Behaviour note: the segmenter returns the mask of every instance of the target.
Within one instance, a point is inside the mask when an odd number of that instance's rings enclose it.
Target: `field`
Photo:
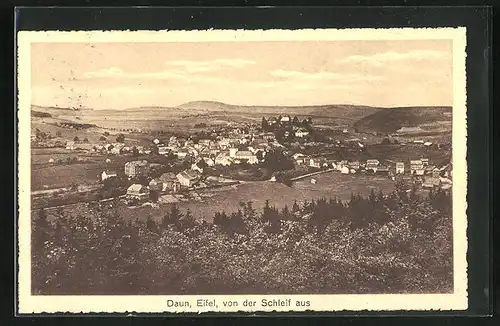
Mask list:
[[[58,148],[33,148],[31,152],[32,169],[31,170],[31,190],[37,190],[67,187],[73,184],[84,185],[91,185],[99,182],[102,171],[107,169],[112,170],[119,171],[123,170],[124,164],[128,161],[138,159],[147,159],[154,162],[149,156],[141,156],[137,158],[133,158],[129,156],[121,156],[79,153],[74,151]],[[65,160],[68,158],[79,158],[85,161],[71,164],[52,165],[47,162],[52,158],[56,161],[60,159]],[[109,163],[105,163],[108,158],[112,161]]]
[[[207,221],[211,221],[215,212],[222,211],[229,213],[237,211],[240,207],[240,202],[252,201],[254,208],[260,211],[268,199],[272,205],[282,209],[286,203],[290,209],[295,199],[299,204],[312,199],[336,197],[342,200],[348,200],[352,193],[358,193],[365,196],[369,194],[373,188],[376,193],[380,190],[387,193],[394,189],[394,182],[385,177],[358,175],[345,175],[335,172],[331,172],[311,177],[317,180],[317,184],[312,184],[308,178],[295,182],[292,187],[273,182],[249,182],[242,184],[202,191],[198,192],[202,200],[179,201],[176,205],[184,213],[188,208],[196,218],[203,218]],[[172,204],[160,204],[160,208],[154,208],[147,206],[132,208],[121,203],[117,208],[118,215],[126,220],[133,219],[145,220],[149,215],[155,220],[160,222],[164,214],[169,211]],[[78,204],[74,206],[69,206],[67,211],[77,212],[82,215],[86,204]]]

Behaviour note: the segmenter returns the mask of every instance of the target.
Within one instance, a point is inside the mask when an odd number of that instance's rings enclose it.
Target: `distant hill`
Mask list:
[[[400,108],[388,108],[379,110],[358,120],[353,126],[360,132],[373,132],[392,133],[401,128],[402,127],[417,127],[423,125],[427,125],[440,122],[451,122],[452,107],[402,107]]]
[[[31,105],[31,109],[34,110],[47,112],[45,111],[71,111],[90,110],[87,108],[79,108],[59,107],[47,106]]]
[[[356,120],[368,115],[372,114],[381,109],[381,108],[357,105],[323,105],[301,106],[250,106],[234,105],[212,101],[195,101],[183,104],[176,107],[187,111],[192,110],[198,112],[231,112],[252,113],[266,115],[278,115],[282,114],[319,116],[352,119]]]
[[[49,118],[53,116],[49,113],[45,112],[41,112],[33,110],[31,110],[31,116],[34,117],[45,118]]]

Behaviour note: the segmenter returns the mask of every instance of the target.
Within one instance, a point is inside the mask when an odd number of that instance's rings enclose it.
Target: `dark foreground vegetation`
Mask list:
[[[150,294],[297,293],[434,293],[451,292],[453,288],[451,195],[440,190],[430,192],[429,196],[420,196],[413,190],[408,192],[406,185],[399,184],[394,192],[386,194],[372,192],[366,199],[354,194],[347,203],[333,198],[293,204],[278,211],[269,202],[260,213],[254,209],[251,202],[241,203],[240,211],[229,214],[222,212],[216,214],[212,223],[194,219],[189,211],[181,212],[174,205],[159,224],[148,218],[145,222],[125,221],[119,216],[112,202],[93,204],[91,216],[80,216],[74,220],[62,215],[50,220],[42,209],[33,213],[32,246],[32,289],[34,294]]]

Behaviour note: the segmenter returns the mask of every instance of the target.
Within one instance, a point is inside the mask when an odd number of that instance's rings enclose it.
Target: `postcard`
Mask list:
[[[393,29],[215,30],[175,31],[22,31],[17,34],[18,100],[18,313],[156,313],[353,311],[440,310],[467,310],[467,192],[466,39],[466,28]]]

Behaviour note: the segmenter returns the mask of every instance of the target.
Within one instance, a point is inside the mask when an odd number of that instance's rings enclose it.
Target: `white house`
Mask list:
[[[178,158],[178,159],[182,159],[186,157],[188,154],[188,152],[184,150],[179,150],[176,154]]]
[[[280,121],[282,123],[287,123],[291,121],[290,117],[288,116],[283,116]]]
[[[243,160],[251,160],[256,159],[256,157],[252,152],[248,151],[237,151],[234,156],[236,159]]]
[[[229,153],[225,152],[222,152],[218,154],[215,159],[215,164],[218,165],[227,166],[232,164],[232,162],[230,158]]]
[[[154,139],[153,142],[153,143],[157,145],[161,142],[157,139]]]
[[[411,174],[420,175],[424,175],[425,171],[424,166],[424,162],[423,164],[422,160],[411,160],[410,163],[410,172]]]
[[[404,174],[404,162],[397,162],[396,165],[396,174]]]
[[[190,170],[186,170],[177,174],[176,176],[181,185],[188,187],[192,186],[200,180],[201,176],[199,172]]]
[[[175,174],[171,172],[169,172],[161,175],[158,179],[158,181],[162,183],[162,191],[169,191],[176,192],[180,190],[180,184]]]
[[[203,157],[203,159],[208,166],[211,167],[215,165],[215,162],[212,158],[208,157]]]
[[[132,184],[127,190],[126,196],[136,198],[141,198],[145,197],[148,193],[147,188],[144,186],[140,184]]]
[[[101,180],[103,181],[110,178],[115,177],[117,177],[117,173],[114,171],[103,171],[101,175]]]
[[[159,146],[158,149],[158,154],[161,155],[167,155],[170,151],[167,146]]]
[[[300,129],[296,131],[295,134],[296,137],[300,138],[307,137],[305,136],[309,135],[309,131],[308,131],[304,129]]]
[[[371,159],[366,161],[366,170],[371,170],[376,173],[379,166],[380,163],[379,160],[375,159]]]
[[[343,174],[349,174],[350,171],[348,167],[347,166],[343,166],[342,168],[341,166],[340,172]]]
[[[66,149],[70,150],[74,150],[75,148],[75,142],[73,141],[68,141],[66,144]]]

